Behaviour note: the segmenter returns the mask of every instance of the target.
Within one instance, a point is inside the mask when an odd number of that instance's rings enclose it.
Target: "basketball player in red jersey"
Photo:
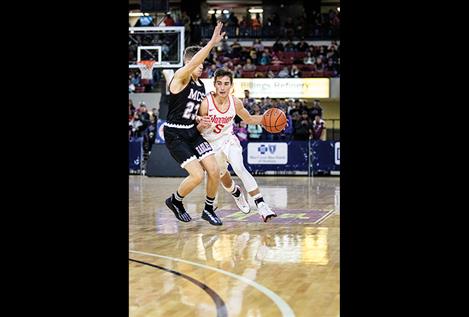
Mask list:
[[[250,115],[248,111],[244,108],[242,101],[230,94],[233,83],[233,76],[231,72],[223,69],[218,69],[214,75],[214,85],[217,92],[208,94],[201,104],[198,114],[208,120],[207,115],[211,123],[209,127],[204,129],[208,124],[199,126],[202,136],[208,141],[215,152],[215,156],[219,166],[222,185],[232,196],[242,212],[247,213],[250,211],[250,207],[241,191],[239,186],[235,184],[227,170],[228,164],[230,164],[236,174],[241,180],[246,190],[254,200],[263,221],[267,222],[270,218],[278,216],[269,207],[264,200],[263,197],[253,176],[248,172],[243,163],[242,148],[237,137],[233,133],[233,124],[235,116],[237,115],[248,124],[261,124],[263,115]]]

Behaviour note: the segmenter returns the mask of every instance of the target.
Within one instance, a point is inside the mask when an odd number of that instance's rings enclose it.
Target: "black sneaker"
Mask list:
[[[202,214],[201,218],[209,222],[210,224],[215,225],[222,225],[222,223],[221,221],[215,213],[214,211],[207,211],[205,208],[202,213]]]
[[[179,207],[172,202],[172,197],[168,197],[165,202],[168,208],[172,210],[177,219],[184,222],[189,222],[191,219],[190,215],[187,213],[181,203],[181,206]]]

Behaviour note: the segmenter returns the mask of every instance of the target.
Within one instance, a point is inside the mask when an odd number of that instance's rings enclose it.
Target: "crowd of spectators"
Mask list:
[[[323,119],[323,110],[319,100],[315,100],[311,103],[296,99],[278,99],[266,97],[257,100],[251,97],[249,90],[244,90],[245,96],[242,100],[245,108],[253,115],[261,115],[269,109],[274,108],[281,109],[286,115],[288,122],[287,127],[282,133],[276,134],[267,133],[260,125],[245,124],[238,116],[235,120],[234,132],[241,141],[264,140],[282,140],[286,141],[293,140],[326,140],[326,125]]]

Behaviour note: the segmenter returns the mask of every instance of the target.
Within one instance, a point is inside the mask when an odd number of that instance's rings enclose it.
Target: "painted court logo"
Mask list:
[[[280,209],[274,208],[274,210],[278,216],[271,223],[275,224],[298,223],[296,224],[307,223],[311,223],[316,224],[322,222],[332,214],[334,210],[319,210],[297,209]],[[259,222],[259,214],[256,212],[252,212],[248,214],[245,214],[238,209],[221,208],[217,212],[219,217],[223,218],[225,223],[236,222],[244,222],[255,223]]]

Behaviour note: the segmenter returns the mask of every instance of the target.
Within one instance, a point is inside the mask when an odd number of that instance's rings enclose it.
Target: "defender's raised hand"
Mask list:
[[[213,33],[211,40],[211,42],[215,45],[221,42],[226,33],[227,32],[220,33],[223,26],[223,23],[220,21],[218,21]]]

